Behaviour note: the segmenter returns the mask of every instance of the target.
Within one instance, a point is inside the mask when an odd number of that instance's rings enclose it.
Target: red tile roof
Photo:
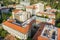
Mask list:
[[[40,14],[47,15],[50,16],[48,15],[52,16],[55,16],[55,14],[51,14],[44,12],[38,12]]]
[[[47,38],[43,38],[41,35],[40,37],[39,35],[38,40],[50,40]]]
[[[34,21],[34,20],[24,28],[20,26],[13,24],[12,24],[10,20],[10,22],[8,21],[7,21],[2,24],[6,25],[6,26],[18,31],[24,34],[26,34],[29,30],[30,29],[32,24]]]
[[[12,11],[15,13],[16,13],[20,11],[21,11],[23,10],[16,9]]]
[[[42,33],[40,32],[41,31],[40,28],[38,30],[34,37],[33,37],[34,40],[50,40],[48,38],[43,37],[40,35]],[[58,40],[60,40],[60,28],[59,27],[57,31],[58,31],[58,35],[57,36],[58,36]],[[44,27],[43,27],[44,25],[42,25],[42,31]],[[39,30],[40,30],[40,31]]]
[[[25,8],[36,9],[37,9],[36,5],[30,5],[32,6],[28,6]]]
[[[58,40],[60,40],[60,28],[58,28]]]
[[[45,38],[41,36],[41,32],[43,31],[45,24],[46,23],[42,23],[41,22],[40,27],[36,33],[33,38],[33,40],[48,40],[48,38]]]

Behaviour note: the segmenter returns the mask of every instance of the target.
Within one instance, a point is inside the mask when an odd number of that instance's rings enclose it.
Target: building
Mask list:
[[[38,22],[41,21],[39,22],[44,22],[49,23],[55,25],[55,20],[54,19],[44,18],[37,16],[35,17]]]
[[[17,9],[12,12],[13,19],[15,19],[21,22],[23,22],[29,19],[30,17],[31,19],[31,13],[20,10]]]
[[[60,39],[59,36],[60,38],[59,31],[60,31],[59,28],[57,28],[52,25],[48,24],[48,26],[45,22],[45,24],[41,24],[40,27],[36,33],[33,38],[33,40],[59,40]]]
[[[29,6],[30,4],[30,0],[20,0],[20,4],[24,6]]]
[[[21,40],[27,40],[28,37],[32,37],[32,40],[60,40],[59,36],[60,37],[60,32],[59,31],[60,31],[60,29],[54,26],[55,25],[55,15],[54,12],[57,12],[51,9],[51,7],[49,6],[46,7],[47,11],[44,11],[44,4],[41,3],[37,3],[38,4],[30,5],[30,0],[21,0],[21,1],[19,1],[20,3],[19,5],[14,5],[14,8],[17,8],[15,10],[12,11],[12,16],[14,18],[10,19],[5,22],[2,23],[2,25],[4,29],[7,30],[11,35],[18,37],[19,39],[21,39]],[[26,10],[22,10],[26,8]],[[44,17],[42,17],[43,15]],[[22,8],[24,8],[22,9]]]
[[[52,13],[44,12],[39,12],[35,15],[40,16],[47,16],[48,18],[55,19],[55,14],[51,12]]]
[[[55,21],[53,19],[49,19],[43,18],[36,16],[31,16],[30,13],[28,13],[24,11],[16,9],[15,10],[14,9],[12,13],[13,19],[14,20],[8,20],[2,24],[3,28],[8,31],[8,32],[14,36],[18,37],[18,38],[26,40],[28,37],[29,36],[31,35],[31,31],[33,27],[31,26],[34,24],[37,25],[42,22],[46,22],[51,24],[55,24]],[[37,24],[35,24],[35,23],[36,23]]]
[[[44,10],[44,4],[40,3],[36,3],[38,4],[35,4],[37,9],[36,10],[35,9],[36,13],[40,11],[41,12],[45,11]]]
[[[51,8],[51,6],[49,5],[45,7],[47,8],[45,9],[50,10]]]
[[[32,6],[26,6],[26,11],[31,13],[31,15],[34,15],[35,13],[35,9],[37,9],[35,5],[30,5]]]
[[[8,31],[11,35],[15,36],[22,40],[27,40],[28,36],[32,35],[29,33],[31,33],[31,29],[32,25],[35,21],[35,17],[34,16],[30,17],[30,13],[28,13],[24,11],[16,9],[15,11],[14,9],[12,13],[13,19],[8,20],[2,24],[3,28]]]
[[[32,13],[32,14],[36,14],[38,12],[43,12],[44,10],[44,4],[40,3],[39,3],[29,6],[26,7],[26,11]]]
[[[31,26],[33,22],[34,24],[34,20],[31,20],[31,22],[27,24],[26,22],[22,27],[22,25],[18,25],[20,24],[12,20],[10,20],[5,22],[2,24],[2,25],[4,29],[8,31],[11,35],[15,36],[22,40],[26,40],[27,39],[30,34],[31,36],[30,32],[31,34]],[[23,24],[23,23],[22,22],[22,24]]]
[[[12,12],[13,19],[15,19],[21,22],[27,21],[29,19],[33,17],[32,15],[34,14],[29,13],[31,12],[27,12],[20,10],[17,9]],[[37,16],[39,15],[34,15],[34,18],[36,20],[39,22],[45,22],[50,23],[54,25],[55,25],[55,21],[52,17],[52,19],[48,18],[44,18]],[[31,6],[31,8],[32,8],[32,7]],[[21,15],[20,16],[20,14],[21,14]],[[26,16],[25,17],[25,15],[26,15]]]

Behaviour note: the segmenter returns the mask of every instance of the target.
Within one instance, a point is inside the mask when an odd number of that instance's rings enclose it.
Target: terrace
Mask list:
[[[51,40],[57,40],[57,28],[52,25],[45,25],[45,26],[42,32],[41,36],[47,38]]]

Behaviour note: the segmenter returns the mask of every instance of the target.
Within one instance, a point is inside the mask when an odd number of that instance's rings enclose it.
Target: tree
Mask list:
[[[1,34],[1,33],[3,29],[1,27],[0,29],[0,36]]]
[[[56,11],[55,14],[56,16],[58,13],[58,11]]]
[[[48,16],[45,16],[45,18],[48,18]]]
[[[0,19],[1,22],[0,23],[2,23],[2,21],[6,21],[12,14],[11,12],[7,13],[4,13],[3,11],[2,15],[2,19]]]
[[[60,19],[60,13],[57,13],[56,18],[56,20]]]
[[[44,18],[46,17],[42,14],[42,16],[40,17]]]
[[[4,29],[0,27],[0,32]]]
[[[0,19],[0,23],[4,22],[3,21],[3,19]]]
[[[8,31],[2,31],[1,33],[1,37],[5,37],[7,32]]]
[[[58,27],[60,28],[60,23],[58,23],[57,26]]]
[[[27,40],[32,40],[32,38],[30,37],[28,37]]]

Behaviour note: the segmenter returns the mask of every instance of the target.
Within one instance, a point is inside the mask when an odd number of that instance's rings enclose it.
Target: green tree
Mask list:
[[[57,26],[58,27],[60,28],[60,23],[58,23]]]
[[[56,20],[60,19],[60,13],[57,13],[56,18]]]
[[[2,15],[2,19],[0,19],[2,21],[0,22],[5,21],[6,21],[8,17],[9,18],[12,14],[11,12],[7,13],[4,13],[3,11]]]
[[[44,15],[40,16],[44,18],[45,16]]]
[[[45,18],[48,18],[48,16],[45,16]]]
[[[27,40],[32,40],[32,38],[30,37],[28,37]]]
[[[56,11],[55,14],[56,16],[58,13],[58,11]]]
[[[3,19],[0,19],[0,25],[3,21]]]
[[[1,33],[1,37],[5,37],[7,32],[8,31],[2,31]]]
[[[0,34],[1,36],[1,32],[4,30],[1,28],[0,28]]]

